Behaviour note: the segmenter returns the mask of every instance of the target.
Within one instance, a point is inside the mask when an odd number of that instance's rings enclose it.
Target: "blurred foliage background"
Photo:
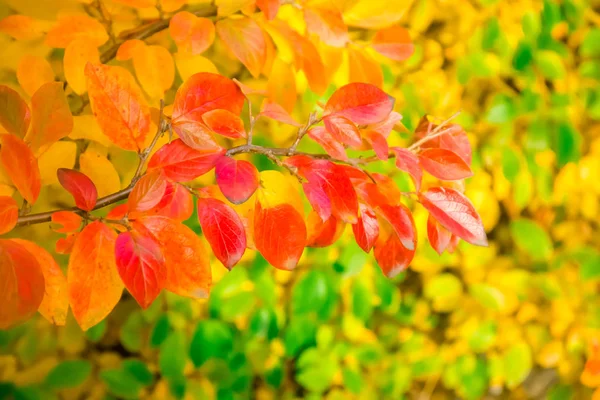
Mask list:
[[[410,269],[391,282],[382,275],[371,256],[363,253],[347,233],[330,249],[307,249],[298,269],[291,274],[273,269],[252,252],[231,273],[214,263],[215,285],[208,301],[200,303],[165,293],[144,312],[126,295],[108,319],[84,334],[72,319],[65,328],[55,328],[39,317],[9,331],[0,331],[0,397],[20,399],[142,398],[229,399],[447,399],[592,399],[598,371],[583,371],[593,344],[600,340],[600,234],[600,2],[577,0],[422,0],[399,2],[373,2],[373,6],[403,15],[399,22],[410,29],[417,53],[403,65],[380,59],[385,90],[395,96],[406,128],[413,129],[423,114],[446,117],[460,110],[459,122],[468,130],[475,147],[475,176],[467,181],[467,193],[481,213],[491,242],[488,249],[461,244],[456,254],[439,256],[428,246],[425,235],[426,212],[417,207],[414,215],[421,233],[419,251]],[[306,116],[318,99],[307,89],[297,110],[299,121]],[[1,80],[15,79],[13,62],[5,61]],[[275,126],[259,125],[257,136],[269,135]],[[5,60],[16,50],[6,44],[0,52]],[[121,159],[124,172],[136,161]],[[285,131],[265,140],[285,140]],[[403,175],[396,176],[399,185],[410,185]],[[188,224],[200,232],[193,216]],[[341,75],[331,89],[348,78]],[[398,136],[399,144],[411,138]]]

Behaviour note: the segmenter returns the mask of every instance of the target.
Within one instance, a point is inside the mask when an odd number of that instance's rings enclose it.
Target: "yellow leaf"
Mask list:
[[[95,64],[100,63],[99,52],[96,45],[90,41],[82,39],[78,39],[71,42],[66,48],[63,61],[64,65],[64,74],[67,81],[70,86],[77,94],[82,95],[87,91],[85,72],[85,67],[88,61]]]
[[[121,190],[121,184],[119,176],[113,164],[105,157],[93,151],[89,150],[82,154],[81,153],[79,160],[81,172],[87,175],[94,183],[97,189],[99,197],[103,197]]]
[[[218,16],[227,16],[232,14],[254,3],[254,0],[215,0],[215,4],[218,10]]]
[[[66,48],[73,41],[77,39],[82,39],[99,46],[105,43],[109,37],[100,21],[85,14],[76,14],[72,15],[60,15],[57,22],[49,31],[46,36],[45,42],[48,46],[58,48]]]
[[[28,95],[31,96],[45,83],[54,81],[55,77],[54,71],[47,60],[43,57],[30,55],[25,55],[20,60],[17,69],[17,78],[21,86]]]
[[[391,2],[386,0],[372,0],[368,1],[358,1],[352,6],[344,12],[344,20],[347,25],[370,29],[375,29],[388,27],[399,21],[410,9],[414,0],[400,1],[395,1]]]
[[[207,58],[200,55],[195,55],[179,53],[175,53],[175,61],[179,75],[184,82],[191,76],[196,73],[203,72],[218,73],[216,66]]]
[[[272,208],[282,204],[290,204],[302,215],[304,215],[304,208],[297,186],[297,180],[290,175],[285,175],[279,171],[271,170],[261,171],[259,178],[260,180],[260,185],[257,191],[258,195],[258,200],[261,204],[263,208]]]
[[[364,50],[360,49],[348,48],[349,80],[351,82],[360,82],[369,83],[378,87],[382,87],[383,83],[383,74],[380,65]]]
[[[65,141],[58,141],[49,147],[47,151],[42,154],[38,161],[38,163],[40,170],[42,187],[43,185],[58,184],[57,171],[60,168],[73,168],[75,162],[77,146],[75,142]]]
[[[296,103],[297,93],[295,75],[292,66],[279,58],[276,58],[273,64],[267,85],[267,88],[270,100],[282,106],[287,111],[290,113],[292,112]]]
[[[136,75],[142,87],[151,99],[157,99],[163,96],[164,92],[170,88],[174,80],[175,70],[173,59],[169,51],[165,48],[161,46],[156,46],[141,46],[133,53],[133,62]]]
[[[73,116],[74,126],[69,138],[74,139],[84,139],[94,141],[108,147],[112,145],[112,143],[102,132],[97,122],[96,118],[92,115]]]
[[[42,26],[33,18],[29,16],[19,15],[11,15],[0,20],[0,31],[9,35],[17,40],[30,40],[40,38],[43,34]]]

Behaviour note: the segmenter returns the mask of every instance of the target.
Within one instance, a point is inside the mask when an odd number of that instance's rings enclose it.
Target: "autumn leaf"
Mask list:
[[[142,217],[133,224],[135,228],[139,223],[149,230],[154,238],[159,244],[165,259],[165,264],[167,268],[167,279],[164,288],[179,295],[197,299],[208,297],[212,280],[208,256],[199,237],[185,225],[162,216]]]
[[[306,222],[307,228],[307,247],[327,247],[336,242],[344,231],[344,223],[332,216],[324,222],[319,215],[315,211],[311,211]]]
[[[220,109],[216,109],[207,112],[202,115],[202,120],[210,130],[220,135],[233,139],[246,137],[247,136],[243,122],[240,117],[227,110]]]
[[[430,214],[427,221],[427,233],[429,242],[434,250],[440,255],[442,254],[445,249],[449,246],[452,237],[452,233],[438,223],[432,215]]]
[[[326,44],[336,47],[344,47],[349,40],[348,35],[348,29],[339,10],[333,8],[307,7],[304,7],[304,17],[308,31],[317,36]]]
[[[54,324],[60,326],[64,326],[66,322],[69,305],[67,282],[66,278],[61,269],[50,253],[36,244],[26,240],[18,239],[12,239],[11,241],[25,248],[37,261],[44,277],[45,286],[43,298],[38,310],[45,319]]]
[[[2,307],[0,307],[0,329],[7,329],[32,317],[42,302],[44,295],[45,279],[38,261],[25,247],[11,240],[5,239],[0,239],[0,293],[2,293]]]
[[[198,17],[191,13],[186,11],[181,11],[173,16],[169,24],[169,31],[180,52],[188,52],[194,55],[200,54],[207,50],[212,44],[215,38],[215,28],[213,23],[210,19]]]
[[[23,139],[29,127],[31,117],[29,107],[16,91],[4,85],[0,85],[0,124],[7,132],[18,136]]]
[[[279,9],[280,5],[280,0],[256,0],[256,5],[264,14],[267,20],[271,20],[275,18]]]
[[[380,122],[386,118],[392,110],[394,105],[394,99],[375,86],[363,83],[351,83],[340,88],[333,93],[326,104],[325,109],[325,113],[332,115],[340,115],[350,120],[356,124],[368,124]]]
[[[76,206],[81,209],[87,211],[91,211],[94,209],[98,195],[96,187],[89,177],[79,171],[63,168],[59,168],[57,172],[58,179],[60,183],[74,198]]]
[[[59,211],[52,213],[51,220],[53,224],[61,226],[61,227],[54,228],[55,231],[61,233],[71,233],[79,230],[82,222],[82,217],[78,214],[74,212],[70,211]]]
[[[470,200],[454,189],[438,187],[439,188],[432,188],[419,194],[420,201],[423,205],[442,226],[457,236],[472,244],[480,246],[487,246],[487,237],[481,220]]]
[[[354,148],[358,148],[362,145],[362,141],[358,127],[349,119],[340,115],[331,115],[324,118],[324,123],[327,130],[335,140],[343,144],[350,146]]]
[[[267,88],[269,103],[274,103],[279,105],[284,108],[284,110],[292,114],[297,98],[296,77],[292,66],[278,57],[274,60],[270,73],[268,77]]]
[[[109,314],[119,301],[123,290],[123,284],[120,278],[115,261],[115,243],[117,236],[115,232],[106,225],[98,221],[94,221],[85,227],[76,237],[69,260],[67,279],[69,294],[69,302],[74,315],[82,330],[86,330],[100,322]]]
[[[423,173],[420,165],[418,157],[413,153],[406,149],[395,147],[390,149],[394,152],[396,160],[395,161],[396,167],[401,170],[408,173],[412,180],[414,184],[417,191],[420,191],[422,178]]]
[[[403,61],[410,57],[414,52],[414,46],[407,30],[400,26],[394,26],[378,31],[377,31],[372,40],[372,46],[377,52],[396,61]]]
[[[336,140],[332,135],[325,127],[321,126],[317,126],[310,129],[307,134],[310,138],[319,144],[326,152],[328,154],[334,158],[342,161],[349,160],[344,147],[343,144]]]
[[[8,176],[28,203],[33,204],[37,200],[41,187],[41,182],[40,173],[37,161],[33,153],[24,141],[13,135],[8,134],[0,135],[0,140],[2,144],[0,151],[0,160]]]
[[[216,25],[216,31],[220,38],[234,55],[244,64],[251,74],[255,77],[259,76],[266,60],[266,43],[264,34],[261,28],[253,19],[246,17],[240,18],[229,18],[218,21]]]
[[[437,149],[425,149],[419,153],[419,157],[420,163],[426,171],[436,178],[444,180],[458,180],[467,178],[472,176],[473,174],[468,164],[457,154],[449,150],[439,148]]]
[[[149,109],[143,96],[128,71],[120,67],[113,67],[88,63],[85,69],[87,80],[87,86],[92,110],[104,134],[116,145],[126,150],[138,151],[143,148],[150,124],[150,114]]]
[[[352,227],[356,242],[364,251],[368,253],[372,249],[376,242],[379,235],[379,226],[375,212],[366,205],[361,203],[359,205],[360,211],[357,223],[353,224]]]
[[[16,202],[12,197],[4,196],[0,196],[0,235],[6,233],[10,231],[15,227],[18,220],[19,212],[19,208]]]
[[[396,206],[380,206],[380,210],[384,219],[379,220],[380,233],[374,248],[374,255],[378,264],[386,276],[390,278],[394,277],[407,268],[414,256],[417,245],[416,227],[410,211],[405,205],[398,205]]]
[[[283,107],[278,104],[270,102],[265,99],[263,103],[261,111],[259,115],[264,116],[283,123],[294,126],[299,127],[301,126]]]
[[[387,160],[389,156],[389,147],[386,138],[378,132],[369,130],[363,133],[363,135],[368,142],[370,143],[377,156],[380,160]]]
[[[55,81],[55,74],[49,62],[44,57],[33,55],[24,55],[19,61],[16,72],[18,81],[22,88],[29,96],[33,96],[38,89],[43,85]]]
[[[176,221],[182,222],[190,218],[193,213],[194,203],[191,193],[185,188],[179,184],[167,181],[165,193],[159,203],[154,207],[146,212],[142,213],[145,215],[159,215],[164,216]]]
[[[160,170],[155,170],[147,173],[138,180],[130,194],[128,200],[129,210],[132,212],[141,212],[149,210],[157,205],[163,197],[166,190],[166,182],[165,177]]]
[[[71,253],[75,243],[76,237],[77,239],[78,234],[70,234],[63,238],[59,238],[56,243],[55,248],[56,253],[60,254],[64,254],[66,255]]]
[[[77,39],[82,39],[99,46],[105,43],[109,38],[102,24],[97,20],[85,14],[77,14],[75,15],[67,15],[59,16],[58,21],[54,27],[50,29],[46,35],[45,42],[49,47],[65,48],[73,41]]]
[[[250,162],[243,160],[236,160],[230,157],[223,156],[217,160],[215,171],[217,184],[224,196],[231,202],[235,204],[241,204],[248,200],[256,190],[259,184],[259,175],[255,166]]]
[[[416,247],[416,239],[414,223],[410,211],[403,205],[380,205],[378,210],[385,220],[390,224],[400,241],[403,247],[410,251],[414,251]]]
[[[63,59],[64,75],[69,85],[77,94],[82,95],[87,91],[87,85],[86,81],[85,68],[88,62],[92,64],[100,64],[100,55],[97,47],[94,43],[84,39],[76,39],[69,44],[65,50]]]
[[[405,248],[395,234],[389,234],[386,236],[380,235],[374,248],[374,256],[379,266],[385,275],[389,278],[393,278],[408,267],[414,256],[414,250],[409,250]]]
[[[7,34],[17,40],[31,40],[40,38],[44,33],[42,25],[35,19],[30,16],[24,15],[18,15],[9,15],[0,20],[0,31]]]
[[[165,91],[169,89],[172,85],[175,77],[175,67],[173,58],[169,51],[162,46],[152,45],[146,45],[145,41],[137,40],[128,40],[121,44],[117,53],[117,59],[122,60],[133,59],[135,73],[141,86],[151,99],[156,99],[163,96]]]
[[[94,150],[90,146],[86,151],[79,156],[79,163],[80,171],[89,177],[95,185],[97,189],[99,197],[103,197],[116,192],[121,189],[121,184],[119,175],[114,166],[107,158],[106,156],[101,154]]]
[[[145,309],[152,304],[163,288],[166,282],[167,276],[165,261],[160,246],[153,237],[145,234],[144,231],[127,231],[119,234],[116,240],[114,253],[118,272],[125,286],[141,307]]]
[[[202,151],[196,150],[188,146],[180,139],[176,139],[160,148],[151,158],[148,164],[148,170],[161,170],[167,178],[177,182],[184,182],[192,180],[203,175],[213,169],[217,160],[223,155],[224,149],[217,151],[212,150],[208,151]]]
[[[239,261],[245,252],[246,246],[246,235],[244,226],[242,221],[238,215],[231,207],[219,200],[210,198],[200,198],[198,201],[198,218],[203,233],[210,245],[216,257],[227,269],[231,270]]]
[[[383,73],[380,64],[374,59],[362,48],[347,47],[348,56],[349,78],[349,82],[354,82],[368,84],[378,87],[383,87]]]

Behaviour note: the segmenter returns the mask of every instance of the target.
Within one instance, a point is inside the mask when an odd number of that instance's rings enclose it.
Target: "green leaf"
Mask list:
[[[279,330],[277,322],[277,318],[274,310],[267,308],[259,308],[253,315],[249,324],[249,331],[256,337],[270,340],[277,337]]]
[[[517,47],[513,55],[512,64],[515,69],[519,71],[523,71],[527,67],[530,65],[533,58],[533,50],[530,44],[526,42],[520,42]]]
[[[498,311],[504,308],[506,304],[506,300],[504,294],[498,289],[490,285],[482,283],[478,283],[470,286],[469,290],[471,295],[476,300],[485,307],[493,310]]]
[[[108,369],[100,372],[100,378],[104,383],[106,385],[109,392],[118,397],[128,399],[135,399],[139,398],[140,392],[143,388],[136,378],[129,373],[120,369]]]
[[[505,368],[504,372],[508,389],[513,389],[522,383],[527,377],[532,367],[532,356],[530,347],[525,342],[521,342],[512,345],[504,354],[504,364]]]
[[[221,321],[215,320],[206,320],[200,322],[197,326],[192,338],[190,348],[190,358],[196,367],[201,367],[208,359],[215,358],[226,360],[233,347],[233,335],[229,326]]]
[[[161,345],[167,337],[171,329],[169,319],[167,315],[161,315],[156,322],[151,332],[150,337],[150,347],[155,348]]]
[[[300,315],[314,312],[322,319],[327,319],[331,310],[332,303],[336,295],[331,288],[329,279],[325,273],[321,271],[313,269],[306,273],[294,287],[292,291],[292,297],[291,301],[292,307],[292,311],[294,315]]]
[[[356,281],[353,286],[352,295],[352,310],[354,315],[361,320],[366,321],[371,317],[373,310],[373,306],[372,302],[373,294],[369,289],[366,284],[361,281]]]
[[[557,160],[560,168],[561,167],[570,162],[575,162],[579,160],[581,156],[581,143],[582,139],[580,133],[576,131],[574,127],[569,122],[561,122],[558,127],[555,147],[555,151],[557,155]]]
[[[89,329],[85,332],[87,339],[91,341],[92,342],[96,343],[100,341],[104,335],[107,327],[106,320],[104,320]]]
[[[142,347],[143,332],[145,323],[143,318],[141,312],[137,311],[130,314],[128,318],[121,328],[120,335],[121,342],[127,350],[133,353],[139,352]]]
[[[167,338],[160,347],[159,360],[159,368],[161,373],[164,377],[176,379],[178,377],[183,376],[183,370],[184,370],[187,358],[186,349],[186,339],[184,333],[179,331],[173,331]]]
[[[563,60],[560,55],[554,52],[544,50],[540,50],[536,53],[535,58],[536,64],[543,76],[551,80],[564,78],[566,74],[566,70],[564,65]]]
[[[586,57],[596,57],[600,56],[600,28],[593,28],[588,32],[580,46],[579,49],[581,56]]]
[[[502,160],[503,174],[507,180],[512,181],[516,178],[520,170],[520,160],[516,153],[512,148],[506,147],[502,153]]]
[[[151,385],[154,379],[153,374],[149,370],[145,363],[139,360],[133,359],[123,361],[122,366],[124,370],[134,376],[139,383],[145,386]]]
[[[551,238],[545,230],[534,221],[526,219],[519,219],[511,222],[510,229],[514,241],[517,247],[537,261],[548,259],[553,254],[553,246]]]
[[[298,317],[293,319],[292,319],[285,332],[284,341],[287,355],[291,357],[295,356],[305,348],[316,344],[315,339],[317,326],[315,322],[306,317]]]
[[[342,368],[342,375],[345,387],[351,392],[355,394],[359,394],[362,389],[363,381],[361,375],[357,372],[349,368]]]
[[[68,361],[64,361],[57,365],[50,371],[45,380],[46,385],[53,389],[60,389],[77,387],[83,383],[89,376],[91,372],[92,366],[90,362],[86,360],[70,360]]]

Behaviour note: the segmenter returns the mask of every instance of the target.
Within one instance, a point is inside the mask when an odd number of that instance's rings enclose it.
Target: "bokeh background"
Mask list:
[[[252,251],[229,273],[216,262],[212,265],[216,283],[208,301],[197,302],[166,293],[145,312],[127,294],[108,319],[84,333],[71,317],[66,327],[54,327],[39,317],[8,331],[0,331],[0,398],[31,399],[143,398],[228,399],[591,399],[600,369],[584,367],[600,337],[600,197],[600,2],[579,0],[435,0],[372,2],[368,5],[372,12],[400,13],[416,44],[415,54],[403,64],[376,57],[381,64],[385,91],[395,96],[404,124],[410,132],[425,113],[444,118],[461,110],[458,120],[468,131],[474,147],[474,177],[466,182],[466,192],[482,216],[491,244],[485,249],[462,243],[456,253],[438,256],[426,242],[424,209],[415,207],[415,218],[421,234],[419,250],[409,270],[391,281],[383,276],[371,256],[363,253],[348,233],[329,249],[308,249],[294,273],[276,271]],[[58,72],[62,53],[41,46],[26,48],[0,33],[0,81],[14,84],[16,65],[25,52],[46,56]],[[43,18],[55,15],[58,1],[6,0],[0,3],[0,17],[17,11]],[[258,124],[256,136],[275,144],[285,142],[294,132],[275,124]],[[127,184],[136,158],[114,154],[118,183]],[[299,85],[302,100],[297,107],[297,119],[304,119],[319,98]],[[44,226],[19,232],[51,247],[52,232]],[[229,62],[214,63],[224,75],[232,75]],[[400,186],[410,187],[404,175],[393,176]],[[349,78],[337,75],[329,92]],[[410,135],[395,134],[399,143],[410,143]],[[59,190],[48,187],[45,197],[60,196]],[[261,168],[274,168],[266,160],[256,159]],[[201,232],[193,216],[187,224]]]

